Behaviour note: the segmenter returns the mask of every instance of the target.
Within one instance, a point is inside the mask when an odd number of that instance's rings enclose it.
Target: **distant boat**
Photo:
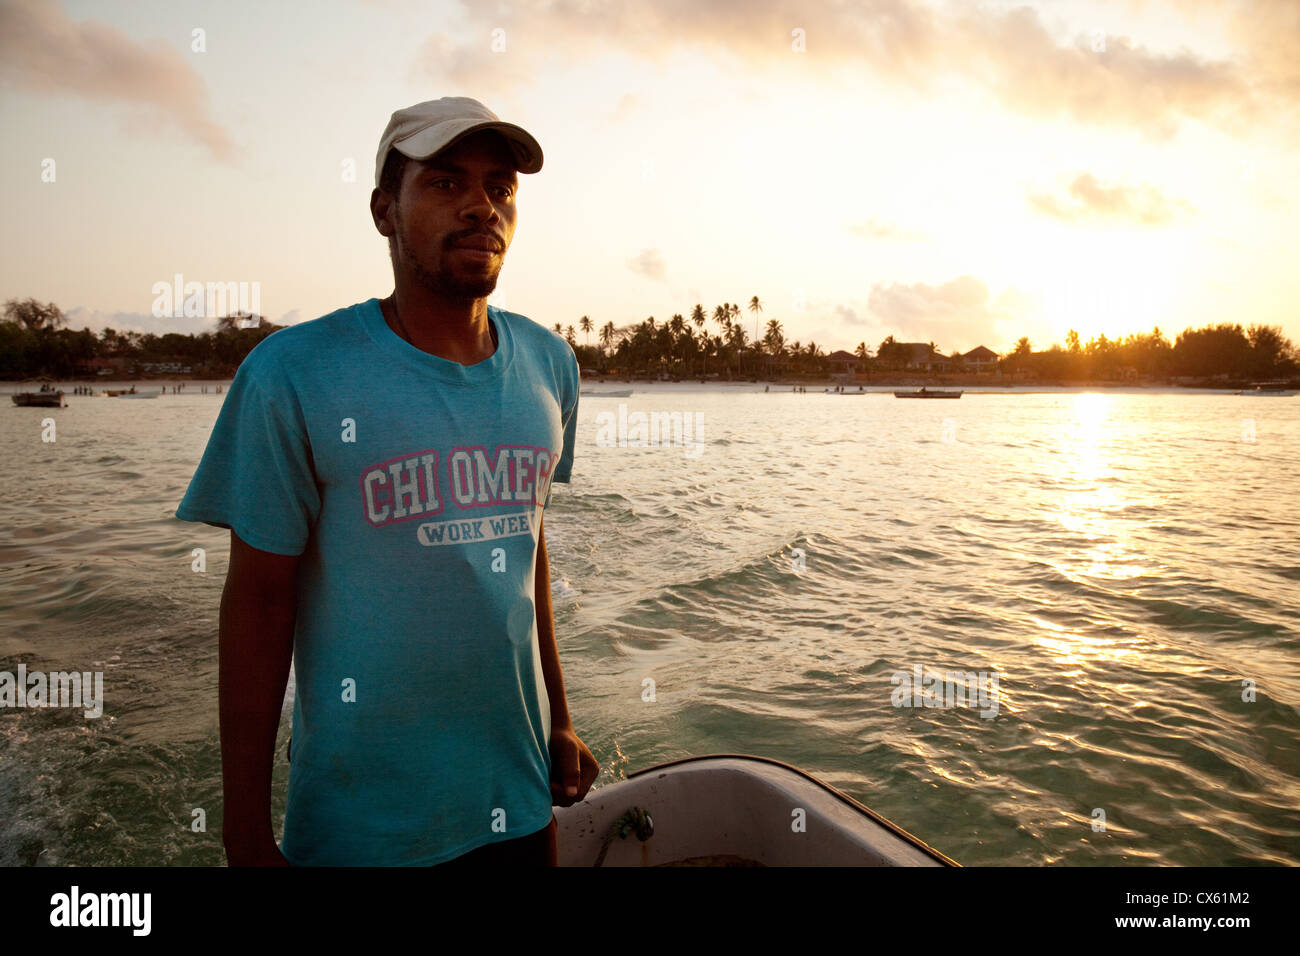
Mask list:
[[[1239,395],[1265,397],[1284,397],[1297,395],[1297,391],[1289,388],[1287,383],[1283,381],[1257,382],[1253,388],[1236,392]]]
[[[585,397],[618,397],[622,398],[631,396],[632,390],[629,389],[625,390],[616,390],[600,391],[580,390],[580,396]]]
[[[15,405],[23,407],[64,407],[65,403],[63,400],[65,392],[44,387],[40,390],[35,392],[26,392],[16,393],[11,396]]]
[[[742,866],[866,866],[951,867],[959,864],[847,795],[798,768],[767,758],[733,754],[686,757],[634,772],[625,779],[591,791],[585,800],[566,808],[556,808],[558,865],[571,867]],[[791,826],[791,808],[798,808],[807,829]]]
[[[130,389],[124,390],[106,390],[106,394],[110,397],[115,397],[131,399],[150,399],[158,397],[160,391],[145,393],[138,392],[133,385]]]
[[[963,390],[933,390],[923,387],[919,391],[907,392],[893,392],[896,398],[953,399],[958,399],[963,395]]]

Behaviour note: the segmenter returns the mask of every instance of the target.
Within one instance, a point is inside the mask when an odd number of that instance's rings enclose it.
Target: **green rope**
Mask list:
[[[638,807],[632,807],[615,821],[603,839],[600,851],[593,866],[598,868],[602,866],[613,839],[616,835],[621,839],[626,839],[629,832],[634,832],[638,839],[643,842],[653,836],[654,830],[653,820],[647,811]]]

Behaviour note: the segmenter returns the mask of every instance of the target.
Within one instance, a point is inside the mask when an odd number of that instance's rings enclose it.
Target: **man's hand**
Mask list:
[[[588,747],[584,744],[570,725],[562,728],[552,728],[549,747],[551,758],[551,790],[554,806],[568,807],[582,800],[599,774],[599,765]]]

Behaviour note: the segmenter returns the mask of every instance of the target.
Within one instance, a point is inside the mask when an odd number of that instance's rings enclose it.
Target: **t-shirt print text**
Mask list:
[[[534,533],[534,509],[545,501],[559,453],[539,446],[502,444],[490,451],[484,446],[455,446],[443,457],[436,448],[412,452],[364,468],[360,483],[364,518],[374,528],[414,519],[427,519],[416,529],[419,542],[427,546],[459,544]],[[448,502],[460,511],[514,504],[528,507],[517,513],[478,518],[447,511]],[[426,520],[441,515],[438,521]]]

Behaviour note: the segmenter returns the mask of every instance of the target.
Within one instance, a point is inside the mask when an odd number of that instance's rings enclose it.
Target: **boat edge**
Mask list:
[[[946,866],[962,868],[962,864],[944,854],[890,820],[824,781],[801,769],[777,759],[750,754],[730,753],[715,753],[678,758],[628,773],[626,779],[630,780],[669,767],[706,760],[729,759],[765,763],[785,769],[813,783],[838,799],[864,814],[902,839]]]

